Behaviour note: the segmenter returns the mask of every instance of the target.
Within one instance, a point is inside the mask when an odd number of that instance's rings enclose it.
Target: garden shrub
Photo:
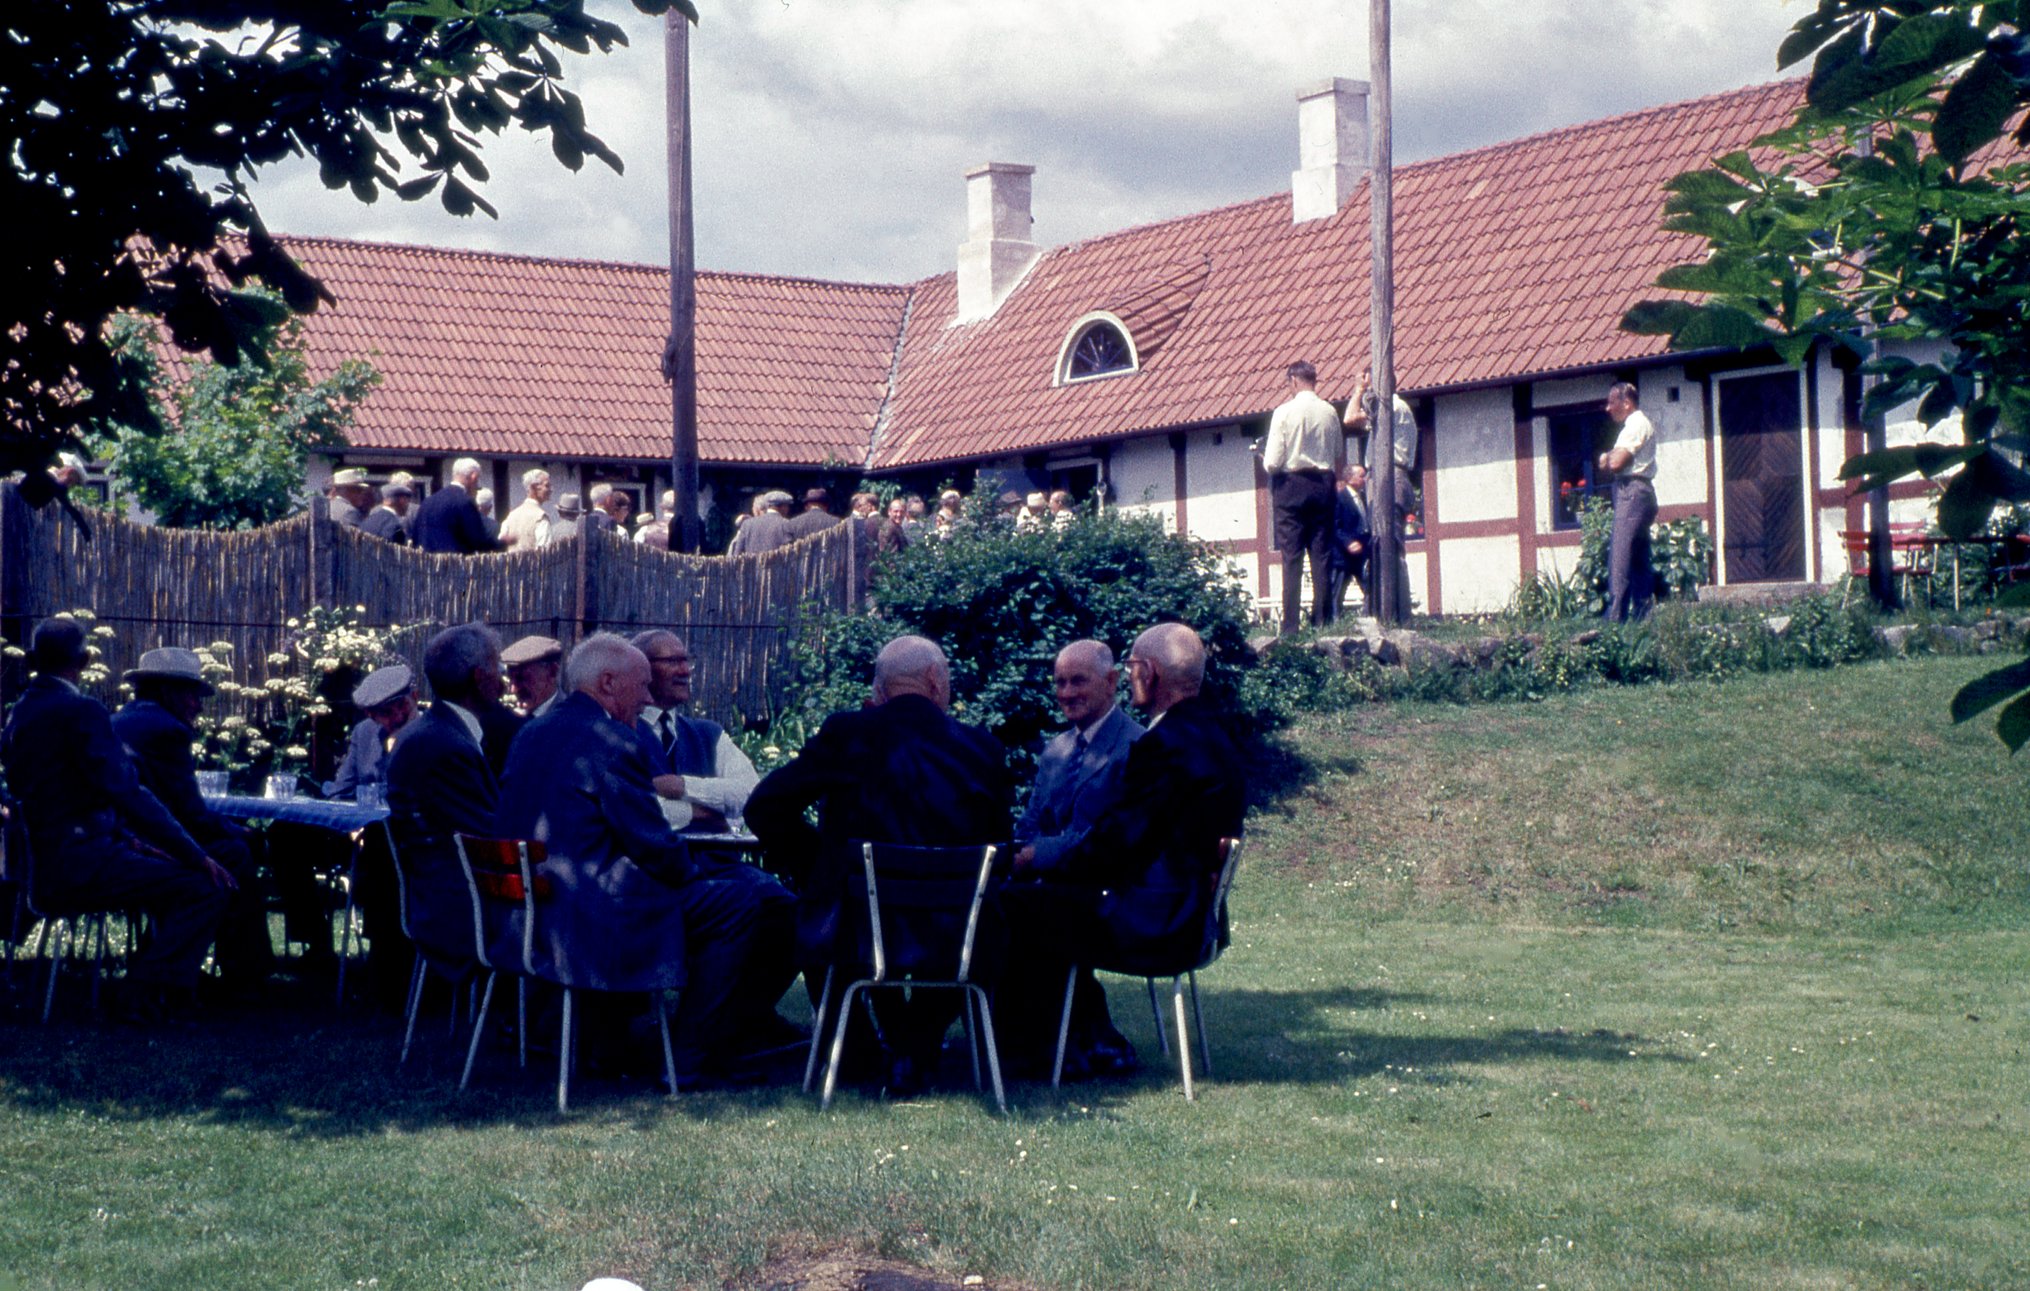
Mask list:
[[[871,583],[872,615],[813,614],[801,621],[795,658],[799,697],[791,709],[814,727],[824,714],[855,706],[867,697],[873,658],[889,639],[911,632],[939,642],[951,662],[955,717],[990,728],[1011,746],[1028,746],[1058,722],[1050,674],[1056,652],[1076,639],[1099,638],[1123,658],[1135,635],[1157,623],[1174,619],[1192,625],[1210,650],[1205,692],[1254,728],[1278,725],[1297,711],[1284,705],[1293,690],[1306,690],[1278,672],[1265,682],[1249,686],[1248,604],[1237,581],[1211,546],[1168,533],[1159,517],[1107,513],[1083,515],[1069,528],[1016,531],[1000,521],[961,525],[947,537],[926,539],[876,567]],[[1301,673],[1307,666],[1294,662],[1277,666]]]

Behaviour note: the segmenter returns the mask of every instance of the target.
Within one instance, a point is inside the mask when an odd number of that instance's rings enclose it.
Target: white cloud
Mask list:
[[[1330,75],[1367,75],[1366,7],[1346,0],[1033,0],[1021,5],[949,0],[704,0],[692,47],[697,248],[701,267],[899,282],[948,269],[963,232],[963,170],[985,159],[1034,163],[1037,237],[1052,244],[1286,189],[1295,159],[1295,91]],[[1803,7],[1741,0],[1607,0],[1546,4],[1499,0],[1409,0],[1394,6],[1396,158],[1403,162],[1773,78],[1775,45]],[[568,63],[593,128],[628,162],[624,177],[593,161],[574,176],[518,130],[484,143],[500,220],[451,218],[429,202],[361,204],[324,190],[309,167],[281,168],[257,192],[270,226],[285,231],[653,263],[668,256],[661,23],[609,2],[607,13],[627,26],[631,48]]]

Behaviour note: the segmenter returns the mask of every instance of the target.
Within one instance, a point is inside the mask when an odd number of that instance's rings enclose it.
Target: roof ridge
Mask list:
[[[1559,137],[1621,125],[1641,118],[1682,111],[1700,104],[1770,92],[1786,86],[1802,87],[1807,78],[1799,76],[1732,89],[1558,127],[1394,167],[1396,175],[1421,171],[1467,159],[1536,144]],[[1247,207],[1290,200],[1288,189],[1185,214],[1142,222],[1045,249],[1039,259],[1158,229],[1224,215]],[[1354,190],[1355,194],[1368,185],[1370,173],[1364,171]],[[917,281],[927,282],[944,274],[937,274]]]
[[[477,259],[637,271],[668,274],[668,266],[635,262],[433,245],[362,238],[281,233],[274,236],[286,246],[314,244],[331,247],[377,249],[456,259]],[[819,278],[814,276],[700,268],[695,271],[697,276],[752,281],[801,283],[815,286],[908,292],[914,289],[914,282],[891,283]]]
[[[910,323],[917,300],[918,289],[912,286],[906,295],[891,354],[881,401],[869,432],[868,447],[862,468],[866,470],[874,470],[882,437],[890,422],[892,409],[896,398]]]

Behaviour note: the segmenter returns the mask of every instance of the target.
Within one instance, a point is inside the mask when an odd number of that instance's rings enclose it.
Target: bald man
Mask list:
[[[1043,959],[1042,977],[1061,991],[1069,963],[1102,961],[1121,955],[1170,957],[1203,943],[1220,861],[1219,841],[1241,832],[1247,802],[1242,760],[1211,703],[1200,695],[1206,664],[1206,650],[1197,633],[1184,624],[1167,622],[1138,636],[1127,659],[1131,700],[1148,716],[1147,729],[1132,745],[1125,762],[1119,799],[1080,838],[1060,851],[1018,857],[1016,877],[1036,884],[1012,883],[1005,896],[1014,944]],[[1102,995],[1090,1028],[1098,1036],[1112,1031]],[[1133,1065],[1128,1061],[1109,1060],[1109,1067]]]
[[[565,672],[572,689],[548,713],[529,722],[513,743],[501,789],[500,836],[544,840],[549,856],[540,869],[555,885],[536,953],[594,991],[636,993],[681,986],[676,1032],[679,1083],[726,1074],[747,1051],[746,1038],[768,1030],[775,1001],[793,978],[788,955],[790,902],[779,883],[739,862],[693,855],[658,807],[648,756],[636,734],[636,723],[649,700],[650,664],[642,652],[618,636],[602,633],[587,638],[570,655]],[[497,952],[510,962],[520,953],[516,923]]]
[[[1005,844],[1010,836],[1013,794],[1002,747],[991,734],[951,719],[949,667],[939,646],[923,637],[905,636],[890,642],[876,658],[871,707],[832,715],[792,762],[764,777],[747,802],[746,822],[768,848],[771,864],[792,875],[798,888],[798,948],[808,979],[834,964],[849,965],[858,951],[851,936],[841,937],[840,906],[847,889],[846,875],[859,867],[861,841],[927,846]],[[912,1093],[927,1078],[957,1005],[955,994],[941,991],[896,1008],[902,1001],[884,994],[881,1015],[891,1092]],[[814,806],[818,817],[814,828],[804,816]]]

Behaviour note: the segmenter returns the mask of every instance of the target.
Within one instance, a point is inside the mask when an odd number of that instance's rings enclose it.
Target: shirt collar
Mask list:
[[[483,732],[478,716],[454,701],[444,700],[444,706],[452,716],[456,718],[472,740],[474,744],[483,747]]]
[[[1111,717],[1118,707],[1118,702],[1108,707],[1100,716],[1085,727],[1081,729],[1080,733],[1089,745],[1094,742],[1100,729]]]

